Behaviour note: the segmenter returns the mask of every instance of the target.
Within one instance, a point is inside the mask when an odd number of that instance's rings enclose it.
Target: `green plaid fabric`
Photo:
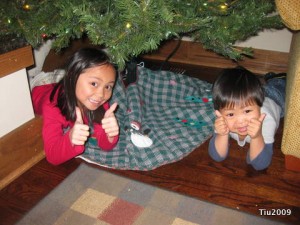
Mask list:
[[[103,166],[119,169],[140,170],[151,170],[165,164],[180,160],[209,138],[213,132],[213,123],[214,119],[213,106],[211,101],[206,102],[210,97],[211,84],[198,79],[175,73],[168,71],[153,71],[142,67],[138,67],[138,78],[136,82],[125,88],[120,77],[117,81],[111,103],[118,102],[118,107],[116,114],[120,127],[120,136],[118,144],[112,151],[108,152],[102,151],[92,139],[87,142],[85,151],[80,157],[87,161]],[[148,136],[153,140],[153,144],[147,148],[140,148],[135,146],[131,141],[130,133],[125,131],[126,127],[129,128],[132,121],[138,121],[141,125],[141,132],[147,129],[151,130]]]

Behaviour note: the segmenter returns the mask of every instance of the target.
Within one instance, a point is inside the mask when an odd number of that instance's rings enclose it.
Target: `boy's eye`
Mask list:
[[[231,117],[235,115],[233,113],[229,113],[228,112],[227,117]]]
[[[95,87],[97,86],[97,83],[96,82],[92,82],[91,85]]]
[[[245,113],[249,113],[253,110],[245,110]]]

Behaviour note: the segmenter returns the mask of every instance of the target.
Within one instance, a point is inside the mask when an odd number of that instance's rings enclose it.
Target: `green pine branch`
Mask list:
[[[71,40],[87,35],[92,43],[106,47],[113,60],[122,68],[128,60],[141,54],[156,50],[162,41],[186,35],[201,43],[204,47],[233,60],[239,60],[245,55],[252,55],[251,49],[247,48],[241,49],[234,46],[235,41],[243,41],[265,29],[280,29],[284,27],[280,18],[276,13],[274,0],[189,0],[183,1],[171,0],[70,0],[6,0],[0,2],[0,40],[13,36],[24,38],[34,47],[41,45],[48,37],[54,39],[53,48],[58,50],[68,46]]]

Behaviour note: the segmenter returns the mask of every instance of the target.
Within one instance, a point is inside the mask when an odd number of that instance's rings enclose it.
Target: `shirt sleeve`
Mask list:
[[[216,161],[219,162],[220,162],[226,159],[228,154],[228,150],[227,153],[227,155],[223,157],[220,156],[216,149],[215,144],[216,135],[215,133],[211,139],[210,138],[208,152],[211,158]],[[229,148],[229,146],[226,147]]]
[[[119,137],[120,136],[115,136],[112,142],[109,141],[107,136],[101,124],[98,124],[94,123],[94,132],[93,137],[95,137],[97,139],[98,145],[101,149],[105,151],[109,151],[113,149],[116,145],[118,141]]]
[[[69,137],[70,129],[66,132],[64,132],[64,127],[68,126],[68,123],[62,115],[59,109],[49,103],[44,105],[43,110],[43,131],[44,149],[46,156],[47,161],[52,164],[57,165],[65,162],[75,157],[80,154],[84,151],[84,145],[72,145]],[[74,125],[69,124],[69,128]]]
[[[252,165],[255,170],[262,170],[267,168],[271,163],[273,152],[273,145],[272,143],[270,144],[266,144],[261,152],[256,158],[251,161],[250,158],[250,154],[248,150],[247,157],[247,163],[251,165]]]

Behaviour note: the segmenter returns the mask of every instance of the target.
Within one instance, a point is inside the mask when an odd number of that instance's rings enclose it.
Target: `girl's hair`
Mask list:
[[[83,48],[74,53],[66,64],[66,68],[65,75],[61,81],[57,83],[52,92],[50,96],[50,101],[53,102],[54,101],[54,97],[57,93],[57,101],[56,105],[61,111],[67,120],[75,122],[76,116],[75,108],[77,105],[77,100],[75,92],[77,81],[79,77],[85,70],[98,66],[105,65],[109,65],[113,66],[107,54],[103,51],[99,49],[93,48]],[[83,110],[88,118],[89,123],[93,121],[100,123],[105,111],[102,105],[99,108],[93,111],[87,110],[85,107]]]
[[[263,104],[264,98],[264,92],[262,84],[256,75],[242,67],[238,67],[234,68],[226,69],[217,77],[212,87],[212,91],[214,107],[217,110],[222,109],[226,107],[232,108],[236,105],[242,105],[244,106],[256,103],[260,108]]]

